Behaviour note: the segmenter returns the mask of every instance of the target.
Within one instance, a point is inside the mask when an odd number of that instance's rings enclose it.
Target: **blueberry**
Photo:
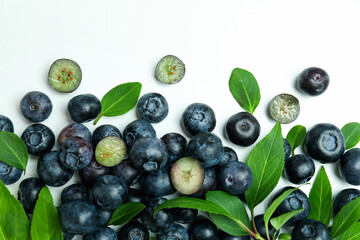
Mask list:
[[[353,148],[344,153],[341,157],[339,167],[340,174],[343,179],[348,183],[352,185],[360,185],[360,148]]]
[[[132,165],[139,170],[151,171],[162,168],[166,165],[167,161],[168,155],[165,144],[159,139],[151,137],[143,138],[136,141],[132,147],[130,151],[130,157]]]
[[[82,138],[88,142],[91,143],[91,133],[89,129],[84,125],[80,123],[72,123],[68,125],[61,130],[58,136],[58,141],[59,145],[63,145],[61,144],[67,139],[71,137],[77,136]]]
[[[195,135],[202,132],[209,132],[213,131],[216,125],[216,119],[215,114],[212,108],[209,106],[205,104],[201,103],[193,103],[188,106],[183,113],[181,120],[182,125],[189,134],[194,135]]]
[[[104,227],[108,226],[108,224],[111,219],[112,215],[114,211],[112,210],[103,210],[99,208],[98,209],[99,216],[98,221],[98,223],[100,227]]]
[[[215,165],[219,163],[223,156],[224,151],[221,139],[216,135],[212,133],[206,132],[202,132],[204,133],[199,133],[192,137],[188,145],[188,152],[190,156],[196,159],[201,163],[203,167],[210,167]]]
[[[110,136],[103,139],[96,145],[95,152],[95,158],[97,162],[104,166],[110,167],[114,167],[118,164],[125,158],[127,151],[126,145],[122,139],[114,136]]]
[[[94,233],[100,229],[99,224],[99,214],[98,210],[94,204],[88,201],[80,200],[74,200],[69,202],[68,202],[63,205],[59,212],[59,216],[63,231],[71,233],[80,234],[82,235]]]
[[[308,198],[304,192],[299,189],[298,189],[294,191],[278,206],[273,215],[274,217],[279,216],[285,213],[303,208],[300,212],[291,218],[286,222],[285,226],[293,226],[299,221],[307,218],[310,212],[310,203]],[[284,192],[287,190],[291,189],[293,187],[285,187],[276,192],[271,201],[270,204]]]
[[[73,176],[73,172],[68,170],[61,165],[59,158],[59,151],[51,151],[43,154],[39,159],[37,165],[37,171],[38,175],[40,178],[46,185],[54,187],[58,187],[63,185],[67,183],[72,177]]]
[[[122,139],[122,135],[119,129],[113,125],[107,124],[103,125],[101,125],[94,130],[92,136],[92,143],[93,147],[97,147],[95,146],[103,139],[110,136],[114,136]]]
[[[149,232],[147,228],[141,223],[136,221],[131,221],[122,226],[118,234],[118,239],[121,240],[149,240]]]
[[[172,194],[176,192],[176,190],[172,184],[171,182],[170,175],[171,166],[165,166],[165,167],[150,172],[146,171],[140,176],[139,181],[140,186],[141,190],[148,194],[152,194],[154,196],[163,196]]]
[[[139,139],[142,138],[151,137],[155,138],[156,134],[155,130],[150,123],[144,120],[140,119],[132,122],[127,125],[124,130],[123,135],[124,140],[127,147],[130,149],[135,142]]]
[[[224,146],[224,152],[223,156],[220,161],[216,166],[217,167],[221,167],[230,162],[238,161],[238,157],[237,154],[234,149],[230,148],[231,147]]]
[[[4,162],[0,161],[0,179],[5,185],[9,185],[14,183],[20,179],[23,172],[22,170],[7,164]]]
[[[125,159],[117,165],[112,168],[112,174],[119,177],[125,182],[128,187],[132,185],[139,176],[142,171],[136,168],[131,164],[131,160],[129,159]]]
[[[284,162],[286,162],[289,158],[291,156],[291,152],[292,152],[291,146],[285,137],[284,139],[283,137],[284,149]]]
[[[85,186],[91,188],[94,183],[98,177],[105,175],[107,175],[111,173],[111,168],[100,165],[99,163],[94,160],[92,160],[88,166],[79,170],[79,174],[82,184],[86,185]]]
[[[213,222],[209,220],[204,218],[205,219],[198,219],[196,220],[191,224],[189,232],[191,240],[220,240],[218,230],[216,226]]]
[[[215,190],[217,187],[217,175],[215,167],[210,167],[208,168],[204,168],[204,179],[202,184],[199,190],[193,194],[189,195],[192,197],[201,198],[205,198],[206,191],[207,192],[213,190]]]
[[[155,71],[155,75],[157,79],[163,83],[168,84],[173,84],[177,83],[181,81],[185,74],[185,66],[183,62],[177,57],[173,55],[166,55],[157,63]]]
[[[71,137],[66,140],[65,140],[61,146],[59,158],[62,165],[66,168],[72,171],[79,170],[89,165],[92,159],[93,155],[93,151],[90,143],[80,137]]]
[[[0,114],[0,131],[5,131],[12,132],[13,134],[14,130],[14,127],[12,122],[9,118],[5,116]]]
[[[220,239],[223,240],[250,240],[250,236],[233,236],[225,232],[220,230]]]
[[[255,216],[254,220],[256,229],[262,238],[267,239],[265,224],[264,219],[264,215],[262,214]],[[271,224],[269,221],[268,228],[269,237],[272,239],[274,234],[275,234],[276,230]],[[280,233],[280,231],[278,231],[275,238],[276,240],[278,236]]]
[[[63,240],[72,240],[75,236],[77,234],[65,232],[63,230],[62,234],[63,232]]]
[[[101,104],[98,98],[95,96],[91,94],[83,94],[73,97],[68,103],[67,108],[72,120],[78,123],[81,123],[88,122],[94,119],[100,114],[101,110]]]
[[[128,192],[127,202],[137,202],[144,203],[147,198],[150,195],[148,195],[142,191],[138,189],[134,188],[130,188],[129,187]]]
[[[316,160],[320,161],[322,163],[333,163],[340,159],[345,150],[345,140],[343,135],[340,129],[334,125],[329,123],[320,123],[313,126],[307,133],[304,144],[305,149],[309,156]]]
[[[237,161],[238,162],[230,162],[225,165],[219,169],[218,174],[218,182],[221,186],[223,190],[230,194],[235,195],[241,194],[245,192],[252,185],[253,175],[251,170],[245,163]]]
[[[308,156],[304,154],[297,154],[292,156],[285,162],[284,169],[284,174],[287,180],[288,180],[292,183],[297,184],[302,184],[308,182],[313,176],[315,172],[315,165],[313,159]]]
[[[343,207],[347,204],[353,200],[354,200],[359,197],[360,197],[360,190],[352,188],[347,188],[349,189],[345,189],[339,192],[334,199],[333,206],[333,210],[335,217],[337,214],[341,209]]]
[[[37,91],[32,91],[30,92],[29,92],[21,99],[20,106],[21,111],[25,118],[26,118],[32,122],[41,122],[48,118],[50,115],[52,111],[53,106],[51,101],[49,97],[44,93]]]
[[[245,147],[253,144],[258,138],[260,134],[260,125],[256,118],[251,114],[247,112],[240,112],[231,116],[228,120],[225,127],[225,134],[228,139],[233,143],[237,145]]]
[[[165,233],[157,235],[157,240],[190,240],[189,234],[186,228],[176,223],[172,223],[169,228]]]
[[[59,59],[54,62],[51,66],[49,70],[48,76],[48,80],[52,87],[57,91],[67,93],[75,91],[79,86],[81,82],[82,78],[82,74],[80,66],[74,61],[70,59],[66,59],[62,58],[64,59]]]
[[[148,93],[144,95],[138,100],[137,107],[137,112],[140,118],[147,121],[151,123],[158,123],[165,119],[168,114],[169,111],[168,104],[164,96],[158,93]]]
[[[167,151],[168,151],[168,159],[167,164],[171,164],[175,162],[179,159],[186,156],[187,152],[187,141],[184,136],[178,133],[168,133],[161,137],[161,140],[165,143]]]
[[[55,136],[52,130],[46,126],[42,124],[35,124],[28,126],[24,131],[21,136],[21,138],[25,144],[29,153],[34,155],[39,156],[51,150],[53,147],[55,143]]]
[[[316,220],[310,219],[304,219],[295,225],[294,229],[292,230],[291,239],[296,240],[330,240],[330,233],[327,227],[322,223]]]
[[[292,122],[296,120],[299,115],[300,111],[300,105],[298,99],[294,96],[290,94],[279,94],[273,98],[269,106],[269,112],[271,117],[276,121],[278,121],[283,124],[287,124]]]
[[[191,223],[196,220],[196,219],[198,215],[198,211],[197,209],[185,208],[173,208],[172,211],[174,222],[183,223],[181,224]]]
[[[312,96],[316,96],[322,94],[327,88],[329,84],[329,77],[327,73],[322,69],[317,67],[311,67],[303,70],[297,78],[296,80],[297,88],[304,93],[305,93]]]
[[[76,183],[72,184],[63,189],[61,193],[61,200],[62,204],[75,200],[81,200],[88,201],[90,196],[90,192],[88,188],[84,185]]]
[[[85,235],[83,238],[83,240],[118,240],[116,232],[111,228],[107,227],[106,228],[102,228],[95,232],[91,234]]]
[[[34,177],[30,177],[23,180],[21,182],[18,189],[18,198],[24,209],[26,213],[32,213],[33,211],[40,191],[45,185],[41,179],[39,178]]]
[[[98,207],[103,210],[114,210],[123,204],[126,200],[128,193],[128,189],[126,185],[123,180],[119,177],[111,175],[105,175],[98,178],[95,182],[92,188],[92,195],[95,202]]]

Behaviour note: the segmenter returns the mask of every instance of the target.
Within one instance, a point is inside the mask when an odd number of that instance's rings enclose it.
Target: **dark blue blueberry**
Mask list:
[[[88,201],[80,200],[76,200],[65,203],[62,207],[59,212],[59,216],[62,227],[62,230],[66,232],[84,235],[94,233],[100,229],[99,224],[99,215],[98,210],[94,204]]]
[[[134,188],[130,188],[129,187],[128,192],[127,202],[137,202],[144,203],[145,201],[148,197],[148,195],[142,191],[138,189]]]
[[[329,77],[327,73],[322,69],[317,67],[311,67],[304,69],[297,78],[296,82],[297,86],[298,89],[302,92],[312,96],[316,96],[322,94],[327,88],[329,84]]]
[[[256,229],[262,238],[267,239],[265,224],[264,219],[264,215],[262,214],[255,216],[254,220],[256,228]],[[274,233],[275,235],[276,229],[271,225],[270,221],[268,225],[268,230],[269,236],[272,240],[273,238]],[[281,231],[278,231],[275,238],[276,240],[280,233],[280,232]]]
[[[123,180],[119,177],[112,175],[105,175],[98,178],[95,182],[92,188],[92,194],[94,201],[99,208],[103,210],[114,210],[120,206],[126,201],[128,193],[128,189],[126,185]]]
[[[161,140],[157,138],[147,137],[149,138],[142,138],[136,141],[132,147],[130,151],[130,157],[132,165],[139,170],[151,171],[162,168],[166,165],[167,161],[168,155],[165,144]]]
[[[124,141],[127,147],[130,149],[137,140],[141,138],[153,137],[154,139],[156,136],[156,132],[152,125],[148,122],[144,120],[140,119],[132,122],[127,125],[124,130],[123,135]]]
[[[339,167],[340,174],[343,179],[348,183],[352,185],[360,185],[360,148],[353,148],[349,150],[341,157]]]
[[[61,146],[59,158],[62,165],[66,168],[72,171],[79,170],[89,165],[92,159],[93,155],[93,151],[90,143],[80,137],[71,137],[66,140],[65,140]]]
[[[72,240],[75,236],[76,234],[75,233],[71,233],[62,231],[63,236],[63,240]],[[56,207],[56,208],[58,212],[59,217],[60,215],[61,207]]]
[[[20,106],[21,111],[25,118],[26,118],[32,122],[41,122],[48,118],[50,116],[53,107],[50,98],[45,94],[41,92],[37,91],[33,91],[29,92],[21,99]]]
[[[216,166],[217,167],[221,167],[228,163],[229,162],[233,162],[238,161],[238,157],[236,152],[232,148],[225,146],[224,147],[224,152],[223,156],[220,161]]]
[[[0,161],[0,179],[5,185],[9,185],[14,183],[19,180],[23,172],[22,170],[7,164],[4,162]]]
[[[37,172],[39,177],[46,185],[54,187],[58,187],[63,185],[67,183],[72,177],[73,176],[73,172],[66,169],[61,165],[59,158],[59,151],[51,151],[43,154],[39,159],[37,165]]]
[[[101,104],[98,98],[95,96],[91,94],[82,94],[74,97],[69,101],[67,107],[72,120],[78,123],[81,123],[88,122],[94,119],[100,114],[101,110]]]
[[[99,217],[99,226],[104,227],[108,226],[108,224],[111,218],[114,211],[112,210],[103,210],[99,208],[98,207]]]
[[[87,187],[91,188],[98,177],[105,175],[109,175],[111,172],[111,168],[100,165],[96,160],[92,160],[89,165],[84,168],[79,170],[79,174],[82,184],[86,186]]]
[[[171,208],[174,221],[174,222],[183,223],[181,224],[192,223],[196,219],[198,215],[198,211],[197,209],[185,208]]]
[[[347,204],[353,200],[354,200],[359,197],[360,197],[360,190],[351,188],[347,188],[349,189],[345,189],[339,192],[334,199],[333,208],[333,212],[336,217],[337,214],[341,209],[343,207]]]
[[[142,96],[139,100],[137,104],[137,112],[140,118],[147,121],[151,123],[158,123],[165,119],[168,114],[169,111],[168,104],[164,96],[158,93],[147,93]]]
[[[14,127],[12,122],[9,118],[5,116],[0,114],[0,131],[5,131],[12,132],[13,134],[14,130]]]
[[[111,228],[107,227],[104,228],[102,228],[95,232],[91,234],[85,235],[83,238],[83,240],[118,240],[116,232]]]
[[[226,137],[233,143],[237,145],[245,147],[253,144],[258,138],[260,134],[260,125],[256,118],[251,114],[247,112],[240,112],[231,116],[226,123],[225,132]]]
[[[310,203],[308,198],[304,192],[299,189],[297,189],[290,194],[278,207],[275,211],[273,215],[273,217],[279,216],[285,213],[297,210],[301,208],[304,208],[300,212],[291,218],[286,222],[285,226],[293,226],[298,222],[302,220],[307,218],[310,212]],[[292,189],[292,187],[285,187],[276,192],[276,193],[273,197],[270,203],[270,204],[284,192],[287,190]]]
[[[41,179],[39,178],[34,177],[30,177],[23,180],[21,182],[18,189],[18,198],[24,209],[26,213],[32,213],[34,209],[36,201],[37,201],[38,195],[40,191],[45,185]]]
[[[291,146],[285,137],[284,139],[283,137],[284,149],[284,162],[286,162],[289,158],[291,156],[291,152],[292,152]]]
[[[117,165],[112,168],[112,174],[121,178],[127,185],[127,186],[131,186],[141,174],[141,171],[137,169],[131,164],[131,160],[129,159],[125,159]]]
[[[160,139],[165,143],[168,154],[168,164],[170,164],[174,163],[179,159],[186,156],[187,154],[187,141],[184,136],[178,133],[167,133]]]
[[[89,129],[84,125],[80,123],[72,123],[68,125],[61,130],[58,136],[58,141],[59,145],[63,145],[61,144],[67,139],[71,137],[77,136],[82,138],[88,142],[91,143],[91,133]]]
[[[122,139],[122,135],[120,131],[117,127],[114,126],[109,124],[105,124],[98,127],[93,131],[92,138],[92,144],[94,148],[95,148],[98,143],[99,142],[103,139],[110,136],[114,136]]]
[[[205,219],[198,219],[196,220],[191,224],[189,232],[191,240],[220,240],[218,230],[216,226],[213,222],[208,219],[203,218]]]
[[[85,186],[84,185],[75,183],[76,184],[72,184],[63,189],[61,193],[61,200],[62,204],[64,204],[70,201],[75,200],[89,200],[90,193],[88,188]]]
[[[220,230],[219,233],[220,231],[220,239],[223,240],[250,240],[250,236],[233,236],[225,232]]]
[[[321,123],[315,125],[307,132],[306,137],[304,143],[304,147],[308,155],[314,159],[319,161],[322,163],[333,163],[340,159],[345,150],[345,140],[343,135],[340,129],[334,125],[329,123]]]
[[[234,195],[238,195],[244,193],[251,186],[253,178],[252,172],[248,165],[242,162],[236,161],[238,162],[230,162],[225,165],[219,169],[218,174],[218,182],[222,189],[228,193]]]
[[[167,200],[166,198],[160,197],[156,197],[152,198],[148,198],[145,203],[146,207],[141,213],[140,217],[141,221],[149,231],[158,234],[164,233],[169,227],[172,222],[173,224],[173,218],[172,211],[169,209],[165,209],[158,211],[155,215],[155,219],[153,216],[155,209],[161,204]]]
[[[284,169],[284,174],[287,180],[295,184],[302,184],[308,182],[313,176],[315,172],[315,166],[314,162],[312,158],[304,154],[297,154],[292,156],[285,162]]]
[[[190,156],[198,160],[204,168],[210,167],[218,164],[223,157],[224,152],[222,142],[220,138],[216,135],[212,133],[206,132],[205,132],[194,135],[189,142],[188,147],[188,152]]]
[[[215,114],[212,108],[209,106],[205,104],[201,103],[193,103],[188,106],[185,110],[182,116],[181,121],[182,125],[185,129],[190,135],[195,135],[202,132],[209,132],[213,131],[216,125],[216,119]]]
[[[149,240],[149,231],[142,223],[135,221],[131,221],[122,226],[118,234],[118,239],[121,240]]]
[[[310,219],[305,219],[296,224],[292,231],[291,238],[293,240],[330,240],[330,232],[326,226],[322,223],[316,220]]]
[[[205,195],[207,191],[215,190],[217,187],[217,175],[216,170],[214,167],[210,167],[208,168],[204,168],[204,179],[202,184],[199,190],[195,193],[190,195],[192,197],[201,198],[205,198]]]
[[[139,183],[141,190],[150,195],[150,194],[154,196],[163,196],[172,194],[176,192],[176,190],[172,184],[170,177],[170,174],[171,166],[166,166],[162,168],[152,171],[145,171],[139,178]]]
[[[157,240],[190,240],[189,234],[186,228],[176,223],[172,223],[174,224],[171,224],[168,230],[162,234],[157,235]]]
[[[39,156],[46,152],[50,151],[53,147],[55,143],[55,136],[51,129],[46,126],[42,124],[34,124],[29,126],[24,130],[24,131],[21,136],[21,138],[25,144],[29,153],[34,155]]]

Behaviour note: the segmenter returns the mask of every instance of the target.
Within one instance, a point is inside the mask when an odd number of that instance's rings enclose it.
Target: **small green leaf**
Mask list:
[[[245,224],[248,229],[251,229],[251,223],[245,208],[243,204],[239,198],[222,191],[210,191],[206,193],[206,200],[214,203],[226,210],[228,213]],[[240,226],[239,228],[239,223],[230,218],[225,216],[210,213],[210,216],[215,225],[220,229],[229,234],[235,236],[240,236],[249,235],[249,233]]]
[[[107,117],[123,115],[129,111],[135,106],[137,102],[142,88],[142,84],[138,82],[130,82],[128,83],[121,84],[115,87],[105,94],[101,101],[101,112],[97,118],[94,122],[94,126],[102,116],[109,116]]]
[[[244,110],[252,114],[254,112],[260,101],[260,89],[256,80],[252,73],[240,68],[235,68],[232,72],[229,82],[229,87],[230,91],[235,99]]]
[[[343,233],[336,238],[336,240],[360,240],[360,222],[358,222],[354,224]]]
[[[271,219],[270,220],[271,225],[277,230],[278,230],[291,218],[297,214],[304,209],[302,208],[297,210],[285,213],[281,215]]]
[[[2,161],[12,166],[20,169],[24,171],[26,170],[26,168],[28,160],[28,152],[26,146],[22,140],[15,134],[10,132],[4,131],[0,131],[0,161]]]
[[[31,240],[62,240],[63,238],[62,231],[57,209],[54,205],[52,196],[48,188],[45,185],[41,190],[38,196],[34,210],[33,215],[31,226]]]
[[[292,128],[291,128],[286,137],[286,139],[289,143],[291,147],[292,155],[294,155],[294,152],[296,148],[302,144],[305,139],[306,135],[306,129],[304,126],[300,125],[297,125]]]
[[[286,233],[281,233],[278,238],[278,240],[290,240],[291,239],[291,235],[290,235]]]
[[[350,122],[343,126],[343,127],[341,130],[345,138],[346,145],[346,149],[349,149],[356,146],[360,141],[360,123],[356,122]]]
[[[6,240],[19,240],[17,239],[26,240],[31,240],[30,233],[30,224],[27,216],[22,206],[19,201],[15,198],[0,180],[0,227],[2,234]]]
[[[325,170],[322,165],[321,168],[314,182],[309,194],[309,198],[311,209],[308,218],[316,220],[321,222],[328,227],[333,213],[332,190],[330,182]]]
[[[360,219],[360,197],[356,199],[345,205],[338,213],[334,219],[333,224],[331,230],[331,239],[338,237],[339,235],[343,233],[348,229],[355,223]]]
[[[251,211],[269,195],[276,186],[282,174],[283,169],[284,165],[284,150],[283,141],[280,122],[277,122],[273,128],[267,136],[266,136],[253,148],[248,157],[247,162],[248,165],[252,171],[253,175],[253,180],[252,184],[249,189],[245,193],[246,201],[248,206]]]
[[[113,213],[108,225],[121,225],[126,223],[134,217],[139,213],[145,208],[145,205],[141,203],[137,202],[127,202],[116,209]]]

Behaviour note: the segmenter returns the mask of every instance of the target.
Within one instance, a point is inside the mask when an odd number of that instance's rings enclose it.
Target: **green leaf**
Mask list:
[[[285,213],[281,215],[271,219],[270,220],[271,225],[277,230],[278,230],[291,218],[297,214],[304,209],[302,208],[297,210]]]
[[[343,127],[341,130],[345,138],[346,145],[346,149],[348,149],[356,146],[360,141],[360,123],[356,122],[350,122],[343,126]]]
[[[331,230],[331,239],[335,238],[346,231],[349,228],[360,219],[360,197],[354,200],[353,200],[344,206],[338,213],[334,219],[333,224]]]
[[[323,166],[321,168],[314,182],[309,194],[309,198],[311,209],[308,218],[316,220],[321,222],[328,227],[333,213],[332,188],[329,179]]]
[[[253,148],[248,157],[247,162],[248,165],[252,171],[253,175],[253,180],[252,184],[249,189],[245,193],[246,201],[250,210],[253,212],[253,209],[267,197],[272,191],[276,186],[282,174],[283,169],[284,165],[284,150],[283,141],[280,122],[277,122],[273,128],[267,136],[266,136]]]
[[[33,215],[31,226],[31,240],[62,240],[63,238],[62,231],[57,209],[54,205],[52,196],[48,188],[45,185],[41,190],[38,196],[38,200],[36,202],[34,210]]]
[[[243,69],[235,68],[232,72],[231,76],[229,80],[229,87],[230,91],[235,99],[244,110],[252,114],[254,112],[260,101],[260,90],[257,82],[254,76],[249,72]]]
[[[30,240],[30,226],[28,218],[22,206],[19,201],[15,198],[0,180],[0,231],[6,240],[19,240],[17,239],[26,240]]]
[[[105,94],[101,101],[101,112],[97,118],[94,122],[94,126],[102,116],[109,116],[107,117],[123,115],[129,111],[135,106],[137,102],[142,88],[142,84],[138,82],[130,82],[128,83],[121,84],[115,87]]]
[[[336,238],[336,240],[360,240],[360,222],[358,222],[354,224],[343,233]]]
[[[0,131],[0,161],[2,161],[10,165],[23,170],[25,172],[28,160],[28,152],[26,146],[22,140],[15,134],[10,132],[4,131]]]
[[[292,128],[291,128],[286,137],[286,139],[289,143],[291,147],[292,153],[293,156],[296,148],[302,144],[305,139],[306,135],[306,129],[304,126],[300,125],[297,125]]]
[[[123,204],[114,211],[108,224],[109,225],[121,225],[126,223],[134,217],[139,213],[145,208],[145,205],[141,203],[137,202],[129,202],[124,204]]]
[[[243,204],[239,198],[222,191],[210,191],[206,193],[206,200],[214,203],[226,210],[228,213],[245,224],[248,229],[251,229],[251,223],[245,208]],[[249,233],[244,229],[234,220],[228,217],[221,215],[209,213],[212,220],[217,227],[231,235],[236,236],[240,236],[249,235]]]
[[[278,240],[290,240],[291,239],[291,235],[286,233],[281,233],[278,238]]]

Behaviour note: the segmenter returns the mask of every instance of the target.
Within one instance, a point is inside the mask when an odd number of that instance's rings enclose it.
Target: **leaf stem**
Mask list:
[[[250,233],[251,236],[256,239],[264,240],[261,236],[257,236],[257,234],[250,230],[246,225],[236,218],[231,216],[227,216],[229,217],[235,221],[245,230],[249,233]],[[258,238],[259,237],[261,238]]]
[[[101,112],[99,115],[95,120],[93,124],[94,125],[96,125],[99,120],[102,116]]]

